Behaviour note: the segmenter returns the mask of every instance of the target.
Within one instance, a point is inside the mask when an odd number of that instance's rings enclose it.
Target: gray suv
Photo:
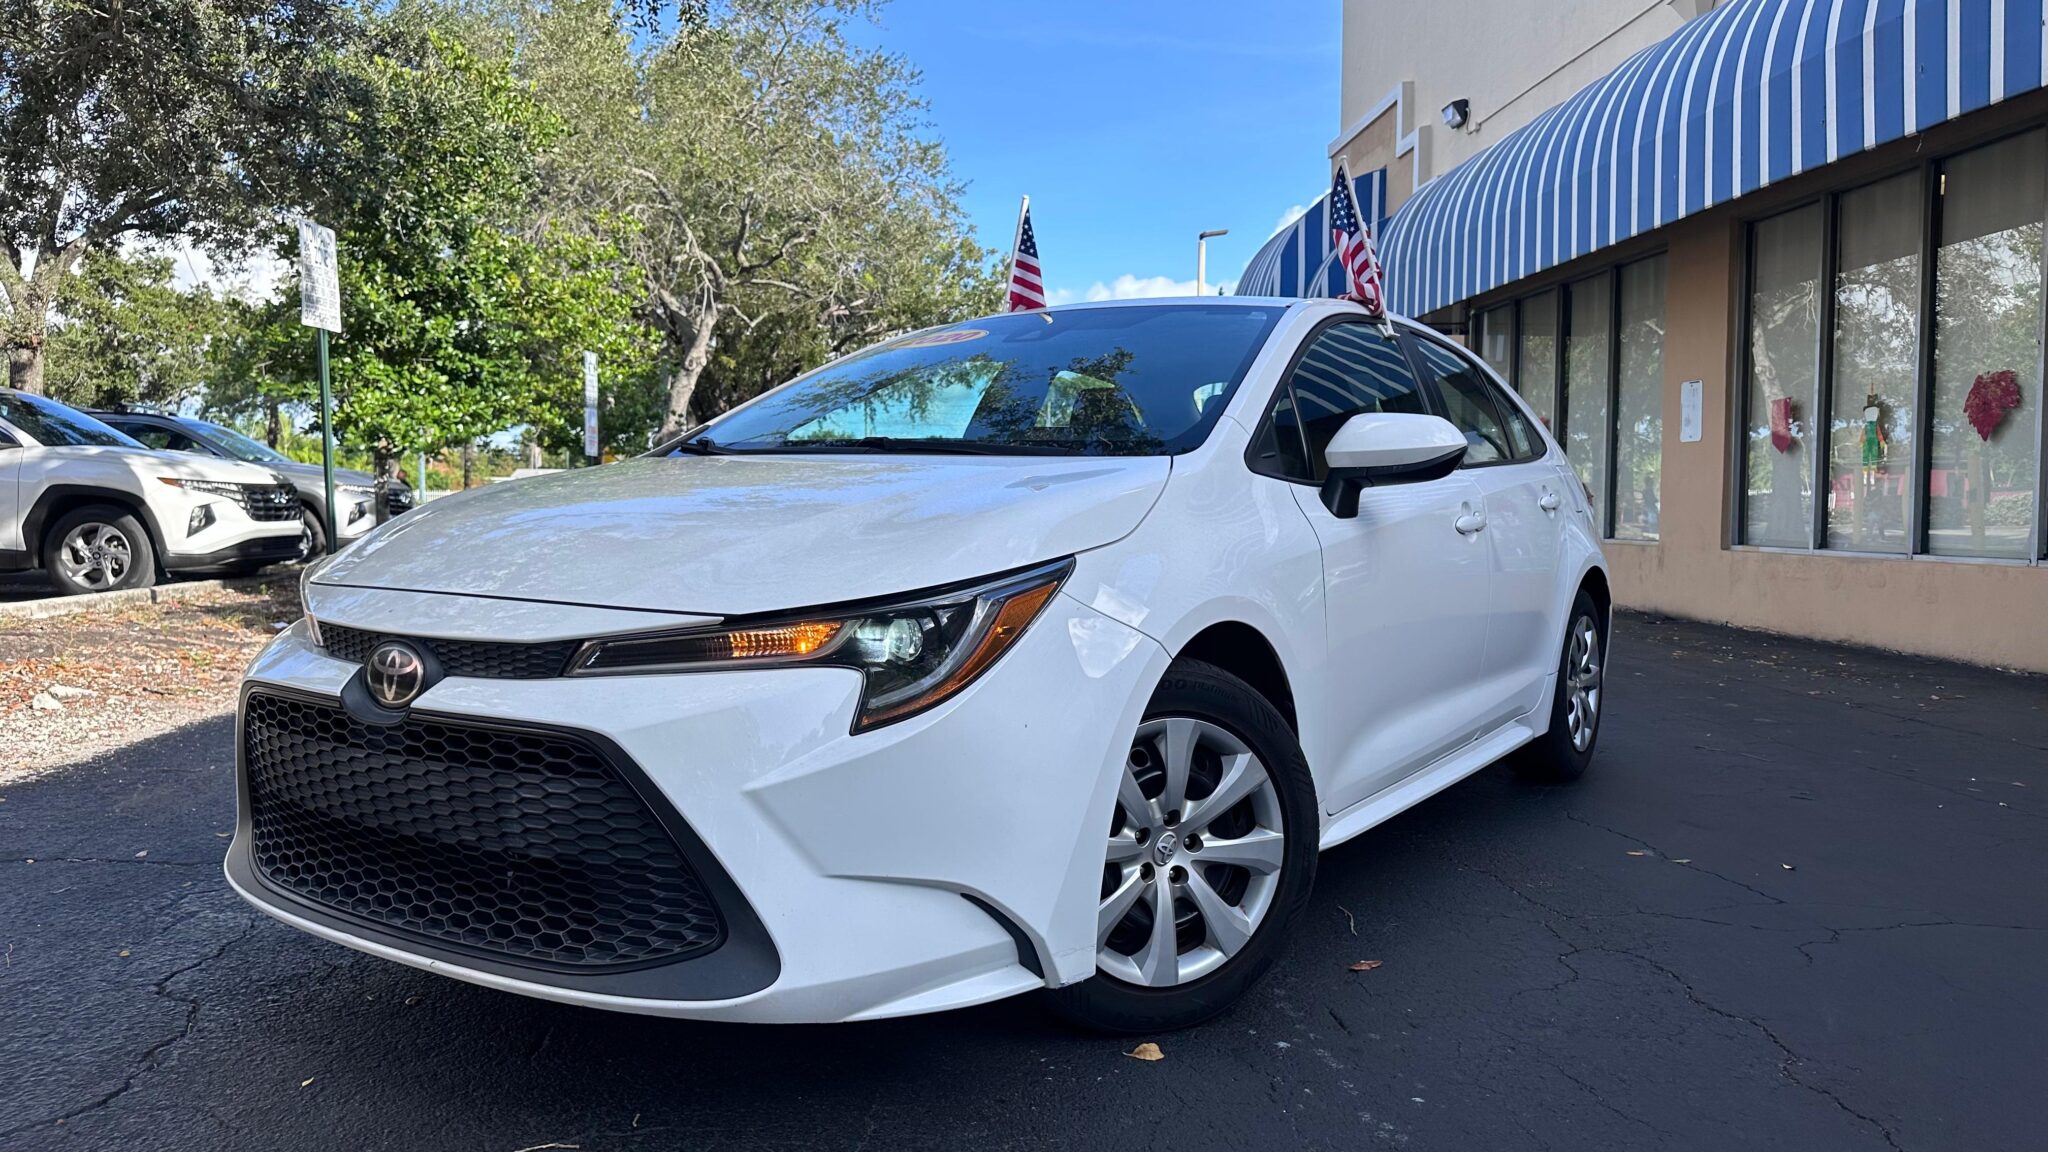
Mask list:
[[[325,486],[322,466],[293,460],[265,444],[235,430],[198,419],[150,411],[127,409],[91,411],[91,415],[151,448],[193,453],[263,465],[288,479],[298,490],[302,506],[301,560],[322,554],[330,549],[324,530]],[[381,522],[411,509],[415,494],[402,480],[385,481],[381,510],[377,499],[378,483],[370,473],[337,467],[335,523],[340,545],[350,542]]]

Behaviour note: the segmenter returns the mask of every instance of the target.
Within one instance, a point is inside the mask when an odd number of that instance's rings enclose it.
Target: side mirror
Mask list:
[[[1468,447],[1467,439],[1449,421],[1434,415],[1393,413],[1363,413],[1347,419],[1324,450],[1328,471],[1320,496],[1333,515],[1343,519],[1357,516],[1358,494],[1365,487],[1430,481],[1445,477],[1458,467]]]

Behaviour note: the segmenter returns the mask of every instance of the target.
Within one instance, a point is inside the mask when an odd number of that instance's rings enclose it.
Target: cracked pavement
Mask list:
[[[1158,1037],[1165,1061],[1127,1060],[1128,1043],[1064,1032],[1026,999],[934,1017],[835,1028],[702,1025],[604,1014],[506,996],[375,960],[304,936],[249,910],[227,890],[216,867],[232,820],[230,722],[211,719],[0,794],[0,1149],[535,1148],[1226,1148],[1971,1150],[2037,1148],[2048,1123],[2048,897],[2048,682],[1944,664],[1628,616],[1610,660],[1609,719],[1592,772],[1573,787],[1527,787],[1496,766],[1324,857],[1310,911],[1280,964],[1243,1004],[1208,1026]]]

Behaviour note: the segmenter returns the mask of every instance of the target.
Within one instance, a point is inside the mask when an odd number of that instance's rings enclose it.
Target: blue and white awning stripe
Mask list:
[[[1421,188],[1389,221],[1380,247],[1392,309],[1410,315],[1425,314],[1656,228],[1748,192],[2043,86],[2044,0],[1734,0],[1687,25],[1480,154]]]
[[[1331,258],[1333,247],[1328,218],[1328,194],[1313,203],[1302,216],[1277,233],[1250,259],[1234,291],[1236,295],[1322,297],[1338,296],[1346,289],[1344,268]],[[1361,211],[1374,225],[1374,235],[1378,237],[1386,215],[1386,169],[1382,168],[1353,177],[1353,188]]]

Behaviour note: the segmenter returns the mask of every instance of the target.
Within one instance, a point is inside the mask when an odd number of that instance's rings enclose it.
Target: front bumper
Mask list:
[[[754,918],[762,933],[754,948],[739,934],[705,956],[612,976],[586,977],[465,956],[403,933],[379,931],[291,897],[256,874],[246,796],[226,867],[229,880],[251,902],[300,929],[390,959],[499,989],[589,1006],[683,1017],[782,1022],[877,1018],[972,1004],[1092,975],[1102,842],[1129,736],[1168,657],[1155,642],[1062,594],[979,683],[929,713],[858,736],[848,735],[860,681],[853,671],[827,667],[527,681],[447,677],[418,698],[414,713],[583,732],[618,750],[702,847],[708,870],[730,886],[720,901],[732,923]],[[314,610],[325,621],[391,632],[395,616],[434,621],[432,636],[451,639],[557,639],[544,612],[501,613],[499,601],[412,593],[338,594],[323,608],[316,583]],[[360,670],[312,645],[303,621],[282,635],[248,670],[249,684],[335,701]],[[716,976],[719,958],[761,978],[753,989]],[[770,955],[773,967],[736,961]]]
[[[163,559],[165,569],[179,572],[217,569],[250,564],[284,563],[298,558],[300,541],[298,529],[295,522],[289,534],[254,535],[202,552],[166,552]]]

